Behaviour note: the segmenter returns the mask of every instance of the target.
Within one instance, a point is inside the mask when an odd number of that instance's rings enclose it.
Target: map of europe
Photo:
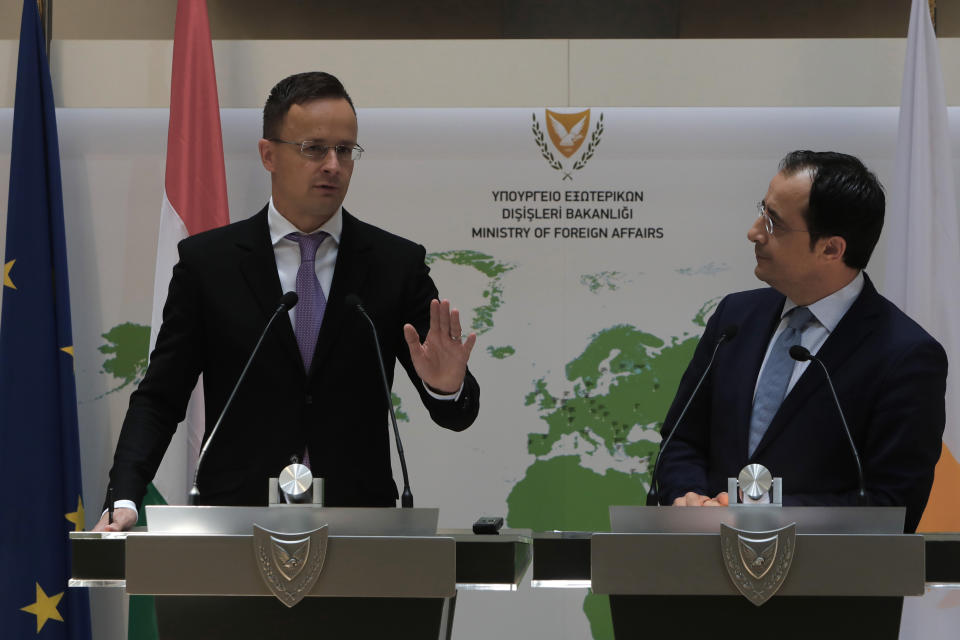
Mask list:
[[[642,504],[649,484],[651,467],[659,446],[659,429],[700,335],[686,332],[678,336],[659,337],[629,324],[615,324],[586,337],[581,353],[563,365],[564,384],[552,388],[545,376],[534,379],[517,403],[536,410],[541,428],[527,435],[527,452],[534,458],[507,496],[507,526],[534,530],[609,531],[608,505]],[[517,267],[480,251],[462,250],[428,254],[427,264],[446,263],[475,270],[483,276],[482,304],[473,308],[471,327],[479,336],[493,329],[497,313],[504,303],[505,276]],[[99,349],[106,357],[102,370],[117,381],[108,393],[117,392],[139,382],[146,369],[150,327],[126,322],[102,334],[105,342]],[[604,596],[587,594],[582,605],[594,640],[613,639],[609,608]],[[592,292],[616,291],[626,276],[613,271],[582,275],[578,281]],[[713,298],[693,313],[692,324],[700,329],[719,300]],[[487,345],[487,356],[501,361],[514,355],[515,347],[508,345]],[[396,392],[393,397],[398,420],[409,421]]]

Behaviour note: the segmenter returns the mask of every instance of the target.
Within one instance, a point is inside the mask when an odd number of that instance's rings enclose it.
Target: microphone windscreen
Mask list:
[[[351,293],[346,296],[345,301],[348,306],[356,308],[362,308],[362,302],[360,298],[355,294]]]
[[[281,298],[279,302],[279,306],[286,310],[293,308],[298,302],[298,294],[294,291],[287,291]]]
[[[810,360],[812,356],[811,355],[808,349],[800,345],[794,345],[789,349],[789,353],[792,359],[803,362]]]
[[[725,340],[731,340],[737,335],[738,331],[738,325],[732,324],[724,328],[721,335]]]

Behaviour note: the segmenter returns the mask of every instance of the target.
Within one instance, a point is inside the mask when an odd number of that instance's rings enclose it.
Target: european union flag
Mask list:
[[[71,568],[68,532],[84,528],[76,398],[58,141],[51,81],[36,0],[24,0],[20,41],[13,126],[5,256],[3,260],[3,299],[0,329],[0,512],[4,518],[0,531],[0,635],[6,639],[51,638],[90,639],[90,616],[87,590],[67,588]]]

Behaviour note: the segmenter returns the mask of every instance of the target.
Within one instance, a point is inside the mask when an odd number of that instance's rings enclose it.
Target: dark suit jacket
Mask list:
[[[427,394],[413,368],[402,332],[403,323],[413,323],[423,339],[429,327],[429,302],[438,295],[424,262],[425,248],[359,220],[343,210],[342,237],[326,310],[310,373],[305,372],[289,317],[284,313],[274,322],[205,458],[198,481],[203,504],[261,505],[267,503],[267,482],[308,445],[313,473],[326,479],[326,503],[331,506],[394,506],[398,491],[391,472],[387,405],[370,326],[344,299],[351,293],[358,295],[376,325],[390,384],[398,360],[415,384],[433,420],[445,428],[462,431],[474,421],[479,409],[479,386],[469,371],[458,401],[437,401]],[[199,374],[203,373],[207,438],[257,340],[282,295],[265,209],[251,218],[183,240],[179,246],[180,259],[173,272],[158,339],[143,381],[132,395],[110,474],[115,499],[131,499],[139,505],[179,422],[184,418],[187,402]]]
[[[755,386],[768,343],[780,319],[785,297],[770,288],[733,294],[723,299],[709,322],[664,422],[665,438],[705,368],[723,329],[733,324],[740,328],[734,340],[720,346],[713,368],[665,453],[658,472],[661,504],[669,504],[688,490],[711,496],[726,490],[727,477],[736,477],[745,464],[758,462],[783,479],[784,505],[855,505],[858,483],[854,459],[822,368],[812,361],[787,396],[752,457],[747,456],[747,440]],[[863,290],[818,352],[830,373],[862,460],[868,498],[871,505],[906,505],[906,530],[914,531],[920,519],[931,487],[945,423],[946,354],[940,344],[878,292],[866,277]]]

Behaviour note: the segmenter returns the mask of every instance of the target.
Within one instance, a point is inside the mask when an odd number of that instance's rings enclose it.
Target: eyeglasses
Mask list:
[[[766,231],[769,235],[777,235],[778,233],[795,232],[800,232],[809,233],[809,230],[797,229],[793,229],[785,226],[778,220],[773,219],[768,212],[765,204],[762,200],[756,204],[759,217],[763,219],[764,227]]]
[[[298,142],[284,140],[277,138],[267,138],[272,142],[288,144],[298,147],[300,154],[306,158],[323,160],[331,149],[335,152],[338,162],[356,161],[360,159],[364,149],[358,144],[352,146],[342,145],[328,146],[312,140],[306,140]]]

